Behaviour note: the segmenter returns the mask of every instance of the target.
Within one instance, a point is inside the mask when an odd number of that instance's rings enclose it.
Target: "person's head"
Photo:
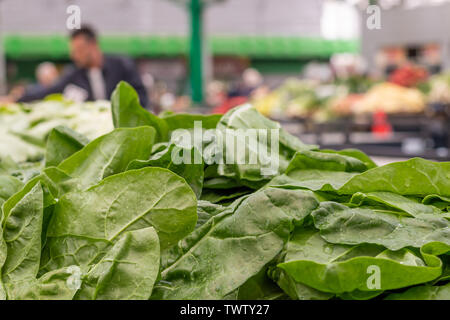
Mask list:
[[[244,71],[242,76],[243,80],[245,86],[252,88],[255,88],[259,86],[263,83],[263,78],[260,72],[257,70],[253,68],[249,68]]]
[[[44,62],[40,64],[39,64],[36,69],[36,77],[39,84],[45,87],[49,87],[50,86],[56,81],[59,76],[59,73],[56,67],[53,63],[49,62]]]
[[[75,29],[70,36],[71,39],[70,44],[70,53],[71,57],[74,62],[78,67],[83,68],[100,67],[101,59],[102,54],[97,41],[97,36],[95,31],[91,28],[87,26],[83,26],[79,29]]]

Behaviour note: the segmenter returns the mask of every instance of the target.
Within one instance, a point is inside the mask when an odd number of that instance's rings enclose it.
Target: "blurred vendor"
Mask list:
[[[51,62],[44,62],[40,64],[39,64],[36,69],[36,78],[39,86],[43,87],[44,88],[48,88],[52,86],[57,81],[59,77],[59,73],[57,67]]]
[[[74,65],[65,72],[62,77],[49,87],[42,86],[39,90],[26,90],[23,96],[18,99],[19,102],[26,102],[43,99],[47,95],[55,93],[62,93],[69,99],[80,102],[85,101],[108,100],[116,86],[122,80],[127,82],[135,88],[138,94],[142,107],[148,107],[148,99],[146,90],[132,60],[124,57],[116,56],[104,55],[99,47],[96,34],[91,28],[85,26],[73,31],[70,37],[70,52]]]
[[[249,97],[253,91],[263,84],[264,79],[260,72],[253,68],[248,68],[243,72],[242,77],[242,81],[237,84],[229,93],[228,95],[230,98],[237,97]]]

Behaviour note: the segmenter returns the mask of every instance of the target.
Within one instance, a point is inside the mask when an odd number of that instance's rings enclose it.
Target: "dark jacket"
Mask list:
[[[149,103],[145,87],[143,85],[140,76],[137,71],[133,61],[127,58],[118,56],[108,56],[104,55],[104,64],[102,70],[105,83],[106,94],[108,98],[110,97],[117,84],[122,80],[127,82],[135,88],[139,96],[141,104],[144,108],[148,107]],[[48,88],[42,88],[36,89],[36,86],[31,90],[26,90],[25,94],[17,101],[22,102],[26,102],[43,99],[49,94],[58,93],[62,93],[66,87],[71,84],[79,87],[83,89],[88,93],[87,98],[88,102],[94,100],[92,91],[86,69],[82,69],[72,66],[57,80],[55,84]]]

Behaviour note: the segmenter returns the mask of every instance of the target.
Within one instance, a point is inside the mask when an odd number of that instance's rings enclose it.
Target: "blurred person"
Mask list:
[[[224,103],[227,98],[226,92],[226,88],[223,82],[215,80],[215,81],[210,82],[207,86],[206,93],[206,102],[209,107],[213,108],[218,106]]]
[[[40,64],[39,64],[36,69],[36,77],[38,84],[39,85],[45,88],[48,88],[52,86],[57,80],[59,76],[59,72],[57,68],[54,63],[48,62],[44,62]]]
[[[148,98],[146,90],[132,60],[128,58],[119,56],[104,55],[100,49],[95,31],[86,25],[73,31],[70,36],[70,56],[75,65],[67,69],[57,82],[48,87],[41,88],[40,90],[28,90],[17,100],[20,102],[27,102],[42,99],[50,94],[57,93],[62,93],[69,99],[77,101],[91,101],[109,99],[117,84],[122,80],[127,82],[135,88],[139,96],[141,104],[144,108],[148,106]]]
[[[39,94],[43,90],[50,88],[54,84],[55,84],[59,77],[59,72],[55,65],[51,62],[43,62],[38,65],[35,72],[37,83],[23,87],[23,90],[20,91],[16,90],[11,90],[10,95],[13,101],[20,101],[21,97],[25,95],[30,95]]]
[[[230,98],[235,97],[248,97],[251,95],[252,91],[256,89],[263,84],[264,79],[260,72],[253,68],[248,68],[243,72],[242,77],[242,81],[238,83],[238,85],[231,90],[228,95]]]

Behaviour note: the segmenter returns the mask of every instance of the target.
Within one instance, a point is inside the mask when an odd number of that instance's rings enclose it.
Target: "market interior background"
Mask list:
[[[224,113],[231,108],[249,101],[263,114],[278,121],[289,131],[307,143],[318,143],[323,148],[358,148],[368,153],[380,164],[417,156],[442,161],[450,161],[450,72],[450,2],[445,0],[387,0],[383,1],[335,0],[97,0],[64,1],[60,0],[0,0],[0,58],[0,94],[10,93],[36,81],[36,68],[44,62],[54,63],[60,72],[70,62],[68,54],[67,6],[74,4],[80,6],[82,23],[90,24],[99,32],[101,48],[107,53],[127,55],[134,59],[149,94],[151,105],[145,106],[156,113],[163,111],[206,113]],[[380,28],[367,27],[374,12],[366,9],[373,3],[380,6]]]

